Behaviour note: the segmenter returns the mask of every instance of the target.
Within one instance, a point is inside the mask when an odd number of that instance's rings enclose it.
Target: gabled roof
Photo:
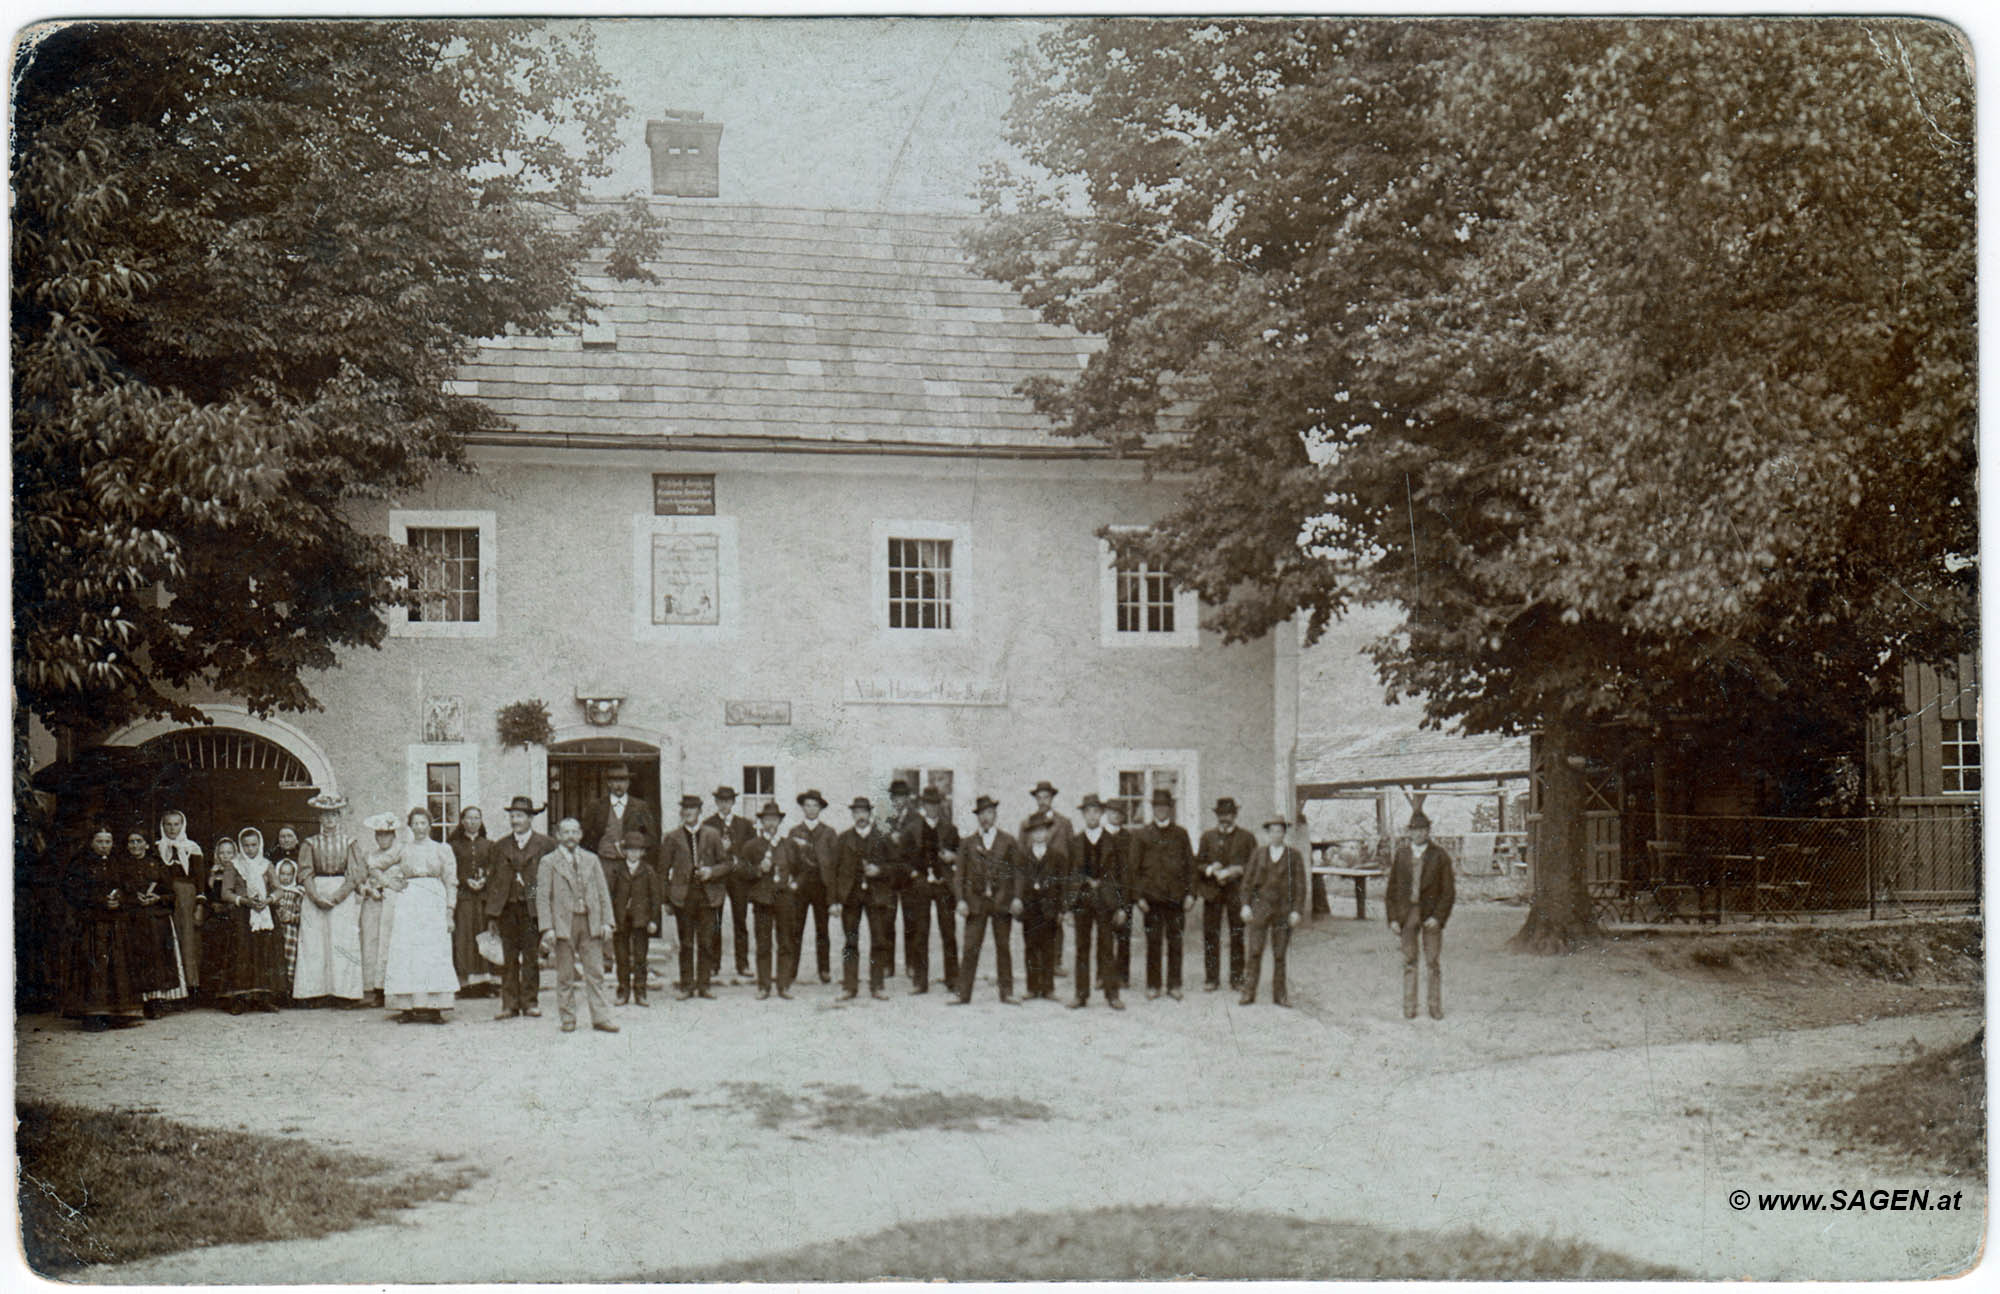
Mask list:
[[[1094,442],[1056,436],[1015,388],[1032,375],[1073,376],[1098,343],[1044,323],[1005,286],[974,275],[958,243],[969,217],[811,210],[654,198],[666,226],[662,260],[650,263],[657,285],[589,278],[588,289],[606,303],[600,326],[584,336],[491,338],[461,371],[458,390],[486,402],[525,435],[613,442],[658,440],[906,444],[947,449],[1082,454],[1104,451]]]
[[[1529,737],[1503,737],[1491,734],[1459,735],[1419,729],[1395,729],[1319,742],[1301,739],[1295,775],[1297,784],[1331,789],[1402,785],[1417,786],[1432,783],[1525,776],[1529,763]]]

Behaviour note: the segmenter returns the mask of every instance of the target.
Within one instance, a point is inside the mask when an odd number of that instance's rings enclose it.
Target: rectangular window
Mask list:
[[[1144,563],[1121,564],[1117,568],[1117,630],[1121,633],[1173,633],[1176,628],[1176,592],[1171,576]]]
[[[1181,794],[1181,769],[1177,766],[1149,766],[1132,768],[1119,768],[1116,774],[1117,793],[1111,800],[1123,809],[1127,822],[1135,825],[1151,820],[1150,802],[1153,792],[1164,789],[1175,796],[1178,816]]]
[[[1943,720],[1942,724],[1941,753],[1942,789],[1946,792],[1974,792],[1982,789],[1980,745],[1976,720]]]
[[[893,769],[891,773],[891,780],[903,780],[909,784],[915,795],[920,795],[927,788],[936,788],[943,802],[942,821],[953,821],[954,771],[950,768],[911,766]]]
[[[764,807],[775,799],[775,765],[742,765],[741,770],[742,810],[754,818]]]
[[[450,827],[456,823],[462,804],[461,766],[456,763],[427,763],[426,768],[426,807],[432,819],[432,840],[442,841]]]
[[[475,623],[481,619],[480,541],[477,527],[409,527],[406,542],[419,556],[417,579],[420,602],[407,612],[410,623],[454,622]]]
[[[888,622],[890,629],[952,629],[952,609],[952,569],[953,543],[950,539],[892,538],[887,540]]]

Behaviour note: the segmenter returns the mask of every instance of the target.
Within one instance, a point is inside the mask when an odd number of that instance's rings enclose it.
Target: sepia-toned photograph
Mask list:
[[[1962,28],[1922,17],[948,17],[53,19],[15,32],[10,94],[16,1275],[88,1285],[1500,1280],[1920,1280],[1972,1273],[1988,1229],[1980,665],[1974,42]]]

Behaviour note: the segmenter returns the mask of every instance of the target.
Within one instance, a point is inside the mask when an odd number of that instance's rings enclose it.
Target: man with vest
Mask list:
[[[1014,917],[1025,908],[1019,896],[1019,846],[1015,840],[997,827],[997,800],[983,795],[976,801],[977,831],[962,839],[958,865],[953,873],[958,915],[965,921],[957,995],[947,1001],[956,1006],[970,1003],[986,928],[990,921],[994,930],[1000,1002],[1014,1005],[1011,930]]]
[[[805,819],[788,832],[788,837],[802,853],[797,901],[793,914],[796,928],[792,938],[794,948],[802,954],[806,918],[811,915],[816,943],[817,976],[823,984],[831,981],[831,963],[829,939],[829,884],[837,858],[838,832],[829,824],[819,820],[828,803],[818,789],[810,789],[795,798]]]
[[[944,814],[943,797],[936,786],[926,786],[919,798],[919,813],[909,826],[913,846],[911,878],[902,900],[906,945],[906,964],[913,982],[912,994],[927,993],[929,980],[930,920],[934,909],[943,956],[941,981],[948,987],[956,986],[958,971],[958,946],[952,872],[960,846],[959,832]]]
[[[1248,928],[1248,959],[1241,985],[1240,1005],[1254,1004],[1264,948],[1269,940],[1273,965],[1272,1000],[1276,1006],[1289,1007],[1286,973],[1289,939],[1310,904],[1310,892],[1302,854],[1285,843],[1290,820],[1283,813],[1274,813],[1264,821],[1265,844],[1250,855],[1241,887],[1239,915]]]
[[[748,880],[735,874],[733,867],[724,885],[732,933],[735,976],[738,981],[750,978],[751,949],[749,933],[750,901]],[[722,842],[725,855],[731,861],[756,832],[756,828],[748,818],[737,816],[734,811],[737,797],[734,788],[722,784],[712,792],[717,811],[700,824],[716,832]],[[716,936],[719,944],[721,912],[714,914],[718,925]],[[720,953],[715,973],[720,974]]]
[[[1116,935],[1127,924],[1129,880],[1124,840],[1103,825],[1104,806],[1094,793],[1086,795],[1080,804],[1084,825],[1071,839],[1068,905],[1074,915],[1075,933],[1074,996],[1069,1006],[1077,1010],[1088,1004],[1091,988],[1093,940],[1096,948],[1096,971],[1108,1004],[1115,1010],[1123,1010],[1116,961]]]
[[[680,944],[678,998],[685,1001],[693,998],[712,999],[711,983],[720,961],[720,916],[726,896],[727,877],[734,867],[722,838],[714,829],[700,824],[701,798],[685,794],[680,801],[680,823],[666,832],[662,840],[659,865],[666,887],[666,902],[674,917]]]
[[[1245,931],[1240,912],[1242,904],[1241,883],[1256,845],[1249,831],[1237,828],[1238,805],[1231,797],[1222,797],[1215,804],[1217,827],[1203,833],[1195,860],[1195,893],[1203,902],[1202,935],[1205,992],[1220,989],[1220,931],[1226,919],[1229,931],[1229,985],[1239,991],[1242,985]]]
[[[1398,842],[1389,871],[1386,903],[1390,931],[1400,940],[1404,963],[1403,1006],[1405,1018],[1415,1018],[1418,1011],[1418,959],[1420,943],[1427,974],[1429,1016],[1434,1019],[1443,1018],[1440,963],[1443,927],[1448,920],[1455,900],[1454,867],[1448,852],[1430,840],[1430,822],[1420,808],[1413,812],[1408,829],[1408,839]]]

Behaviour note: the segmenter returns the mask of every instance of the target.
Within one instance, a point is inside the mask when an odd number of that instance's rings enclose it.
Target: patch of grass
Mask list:
[[[1311,1222],[1281,1215],[1201,1207],[1129,1206],[1074,1213],[1020,1214],[1002,1218],[962,1218],[901,1225],[871,1236],[811,1246],[752,1260],[646,1276],[668,1282],[751,1282],[862,1281],[880,1279],[1014,1281],[1209,1279],[1583,1279],[1624,1280],[1685,1278],[1685,1273],[1582,1244],[1544,1239],[1497,1237],[1471,1229],[1440,1233],[1395,1230],[1350,1223]]]
[[[1887,1147],[1910,1157],[1978,1177],[1984,1173],[1986,1121],[1984,1030],[1961,1046],[1929,1052],[1893,1066],[1854,1093],[1830,1105],[1817,1116],[1818,1124],[1850,1145],[1871,1144]]]
[[[451,1196],[480,1175],[475,1169],[400,1174],[379,1160],[322,1151],[288,1139],[195,1127],[142,1113],[97,1111],[57,1103],[25,1102],[16,1107],[23,1247],[30,1267],[45,1275],[59,1275],[97,1264],[116,1263],[203,1246],[313,1237],[352,1228],[389,1211]]]
[[[760,1128],[775,1129],[791,1124],[852,1135],[871,1136],[919,1130],[982,1131],[993,1121],[1047,1120],[1052,1112],[1041,1103],[1015,1098],[919,1091],[884,1096],[872,1094],[857,1086],[812,1083],[797,1091],[754,1082],[732,1082],[725,1085],[732,1099],[729,1104],[707,1108],[740,1109],[752,1112]]]
[[[1650,960],[1668,971],[1687,970],[1766,976],[1777,973],[1836,974],[1897,984],[1975,985],[1983,981],[1983,933],[1977,920],[1948,920],[1861,926],[1795,927],[1655,940],[1645,949]]]

